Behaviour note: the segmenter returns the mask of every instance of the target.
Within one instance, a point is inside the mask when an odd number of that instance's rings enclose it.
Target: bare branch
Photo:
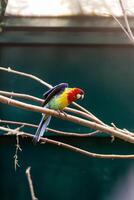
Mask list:
[[[119,130],[114,129],[113,127],[101,125],[94,122],[89,121],[75,116],[69,115],[67,113],[66,117],[64,114],[61,113],[59,116],[59,113],[53,110],[29,104],[23,103],[19,101],[11,99],[7,97],[0,95],[0,102],[6,104],[17,107],[28,110],[42,113],[51,115],[61,119],[64,120],[70,121],[83,126],[89,127],[96,130],[96,129],[102,132],[104,132],[114,136],[131,143],[134,143],[134,137],[133,137],[127,133],[125,133]]]
[[[28,123],[16,121],[5,120],[1,120],[0,118],[0,123],[9,124],[17,125],[21,125],[29,127],[36,128],[39,126],[37,125]]]
[[[14,158],[14,162],[15,172],[18,166],[19,168],[20,166],[18,162],[18,151],[22,151],[22,150],[19,143],[19,138],[17,134],[16,135],[16,148]],[[18,131],[17,128],[16,130]]]
[[[134,155],[133,154],[131,155],[123,155],[107,154],[98,154],[87,151],[82,149],[65,143],[50,139],[41,137],[40,139],[40,143],[43,144],[47,143],[50,144],[65,148],[66,148],[77,153],[79,153],[88,157],[100,158],[105,159],[134,159]],[[24,132],[20,131],[22,132],[16,130],[0,126],[0,130],[7,132],[10,132],[11,135],[16,135],[16,134],[20,136],[22,136],[22,138],[27,137],[31,138],[32,140],[34,137],[34,135]]]
[[[109,11],[110,14],[119,25],[124,32],[131,41],[131,38],[129,34],[125,28],[116,16],[113,14],[111,9],[110,6],[108,6],[106,2],[104,1],[106,0],[103,0],[105,4],[105,5]]]
[[[125,9],[124,5],[122,1],[123,0],[119,0],[120,5],[123,13],[123,15],[127,29],[126,31],[126,29],[116,16],[113,14],[111,9],[104,0],[103,0],[105,4],[105,6],[106,6],[110,13],[110,14],[119,25],[123,31],[132,43],[133,45],[134,41],[134,38],[128,22],[127,15],[126,13],[127,9]]]
[[[111,13],[111,15],[119,25],[126,35],[130,40],[131,42],[132,40],[132,39],[127,31],[120,21],[119,22],[118,18]]]
[[[11,97],[9,98],[16,97],[21,98],[29,100],[34,101],[41,104],[45,101],[44,100],[31,95],[19,93],[11,92],[4,91],[0,90],[0,94],[6,96]]]
[[[28,167],[26,170],[26,175],[27,177],[30,190],[32,200],[38,200],[36,196],[35,195],[33,184],[33,183],[30,171],[31,169],[31,167]]]
[[[11,73],[12,73],[26,77],[30,78],[36,81],[49,88],[52,88],[52,86],[39,78],[33,75],[26,73],[14,70],[9,67],[8,68],[2,67],[0,67],[0,70],[5,71]]]
[[[57,134],[66,136],[81,137],[89,137],[97,135],[97,134],[101,132],[98,130],[92,132],[86,133],[75,133],[62,131],[49,128],[45,129],[49,132],[51,132]],[[8,124],[19,125],[27,126],[29,127],[36,128],[39,126],[37,125],[28,123],[15,121],[4,120],[0,120],[0,123],[4,123]]]
[[[92,132],[86,133],[81,133],[67,132],[57,130],[53,129],[47,128],[48,131],[54,133],[65,136],[82,137],[80,138],[87,137],[95,136],[99,133],[102,133],[98,130]]]
[[[88,114],[88,117],[85,118],[88,118],[96,122],[97,123],[104,125],[106,124],[103,122],[90,112],[86,109],[81,106],[75,102],[73,102],[73,106],[74,105],[79,109],[84,112]]]
[[[12,98],[13,97],[17,97],[26,99],[31,100],[37,102],[41,104],[45,101],[44,100],[31,95],[18,93],[13,92],[1,91],[0,90],[0,94],[6,96],[8,96]],[[102,121],[97,118],[91,113],[89,112],[90,114],[87,113],[79,110],[73,109],[75,108],[66,107],[64,110],[68,112],[71,112],[86,118],[90,120],[95,121],[97,123],[105,125]],[[81,107],[82,106],[78,105],[79,109],[81,109]]]
[[[127,30],[132,42],[134,43],[134,36],[132,32],[129,24],[127,15],[125,7],[123,0],[119,0],[119,1],[122,11],[124,18]]]

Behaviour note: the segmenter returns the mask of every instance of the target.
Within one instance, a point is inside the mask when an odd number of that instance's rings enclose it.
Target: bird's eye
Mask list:
[[[76,95],[77,99],[80,99],[82,95],[80,94],[78,94]]]

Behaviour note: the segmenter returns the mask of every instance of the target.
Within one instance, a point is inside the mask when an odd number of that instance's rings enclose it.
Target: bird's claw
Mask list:
[[[67,117],[67,115],[64,111],[60,110],[58,110],[56,111],[60,114],[58,115],[63,114],[64,114],[65,117]]]

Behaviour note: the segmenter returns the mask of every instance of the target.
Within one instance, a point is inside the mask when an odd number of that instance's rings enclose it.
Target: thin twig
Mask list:
[[[40,143],[43,144],[47,143],[50,144],[65,148],[66,148],[74,152],[79,153],[88,157],[100,158],[105,159],[134,159],[134,155],[133,154],[131,155],[124,155],[108,154],[99,154],[90,152],[82,149],[65,143],[50,139],[41,137],[40,139]],[[28,137],[32,139],[34,138],[34,135],[33,135],[29,133],[24,132],[20,131],[22,132],[13,129],[0,126],[0,130],[7,132],[10,132],[10,135],[16,135],[16,134],[20,136],[22,136],[22,138]]]
[[[105,5],[110,12],[110,14],[119,25],[123,31],[132,43],[134,42],[134,41],[131,34],[130,35],[131,30],[131,28],[129,33],[128,29],[127,27],[127,31],[126,29],[116,16],[113,14],[110,8],[105,1]],[[122,9],[123,8],[122,3],[121,1],[120,3],[120,0],[119,1],[123,14],[125,21],[126,25],[129,26],[129,29],[130,27],[128,22],[126,13],[127,9],[125,10],[126,9]]]
[[[20,167],[18,160],[18,151],[22,151],[21,147],[20,147],[18,134],[16,134],[16,146],[15,144],[16,147],[15,154],[13,158],[14,158],[14,164],[15,172],[17,169],[17,167]],[[19,130],[25,126],[23,124],[19,124],[22,126],[20,126],[15,129],[17,131],[21,131]],[[10,130],[6,135],[10,135],[11,134]]]
[[[49,88],[52,88],[52,86],[39,78],[33,75],[26,73],[14,70],[9,67],[8,68],[2,67],[0,67],[0,70],[5,71],[11,73],[12,73],[26,77],[30,78],[36,81]]]
[[[73,106],[74,105],[79,109],[84,112],[88,114],[88,118],[91,119],[97,123],[104,125],[107,125],[99,119],[89,111],[81,106],[75,102],[73,102]]]
[[[30,171],[31,169],[31,167],[28,167],[26,170],[26,174],[28,182],[31,195],[31,199],[34,200],[38,200],[36,196],[35,195],[33,184],[33,183]]]
[[[110,14],[119,25],[123,31],[132,43],[133,42],[134,42],[131,37],[129,33],[123,25],[119,20],[112,12],[110,8],[104,0],[103,0],[105,3],[105,5],[110,12]]]
[[[131,42],[132,40],[129,34],[125,28],[122,24],[118,19],[118,18],[111,13],[111,15],[119,25],[124,32],[130,40]]]
[[[119,0],[119,1],[122,11],[124,18],[127,30],[132,42],[134,43],[134,36],[132,32],[129,24],[127,15],[125,7],[123,0]]]
[[[49,128],[47,128],[46,131],[61,135],[66,136],[82,137],[88,137],[95,136],[99,133],[102,133],[98,130],[92,132],[86,133],[81,133],[67,132],[53,129]],[[27,126],[29,127],[36,128],[39,126],[37,125],[28,123],[16,121],[2,120],[0,120],[0,123],[4,123],[8,124],[19,125]]]
[[[20,167],[18,160],[18,151],[22,151],[22,150],[19,143],[19,138],[17,134],[16,135],[16,148],[14,158],[14,162],[15,172],[17,169],[17,167]],[[8,132],[8,134],[9,134],[9,133]]]
[[[6,96],[13,98],[11,97],[16,97],[25,99],[29,100],[34,101],[41,104],[45,101],[44,100],[31,95],[19,93],[11,92],[4,91],[0,90],[0,94]]]
[[[98,130],[87,133],[81,133],[67,132],[57,130],[49,128],[46,129],[50,132],[64,136],[79,137],[83,138],[84,137],[91,137],[95,136],[99,133],[100,133],[102,132]]]

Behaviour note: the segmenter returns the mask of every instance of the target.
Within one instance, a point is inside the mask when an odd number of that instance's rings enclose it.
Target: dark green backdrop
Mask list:
[[[133,107],[134,95],[134,51],[131,45],[123,43],[119,45],[115,38],[112,46],[111,35],[108,40],[109,33],[104,32],[107,37],[107,43],[99,42],[102,44],[90,44],[89,40],[87,44],[80,44],[77,40],[81,38],[80,43],[84,40],[84,32],[80,30],[76,31],[62,32],[66,35],[65,42],[61,42],[61,30],[51,32],[58,42],[54,44],[51,42],[51,35],[47,32],[25,32],[10,30],[5,32],[1,33],[0,59],[0,66],[12,67],[18,70],[33,74],[54,85],[63,82],[68,82],[72,88],[76,86],[85,89],[85,99],[79,103],[84,106],[105,122],[109,123],[113,122],[121,128],[126,128],[134,132],[134,111]],[[19,153],[19,162],[21,167],[15,173],[14,168],[15,138],[1,136],[0,160],[0,195],[2,200],[15,199],[19,200],[30,199],[29,190],[25,174],[25,170],[28,166],[32,167],[32,175],[36,193],[39,199],[46,200],[68,200],[72,200],[76,199],[81,200],[132,200],[134,195],[133,189],[134,181],[134,164],[133,160],[105,160],[89,158],[48,144],[34,146],[30,140],[24,141],[20,141],[23,151]],[[100,137],[80,139],[55,136],[47,133],[48,137],[81,147],[93,152],[104,153],[134,153],[133,146],[130,144],[116,140],[112,144],[110,138]],[[40,97],[47,90],[42,85],[26,78],[0,71],[0,90],[5,90],[30,94]],[[6,105],[0,104],[0,118],[12,120],[25,121],[32,123],[39,123],[41,115],[37,113],[30,112]],[[85,132],[90,131],[86,128],[80,127],[68,122],[61,121],[58,119],[53,119],[49,127],[70,131]],[[41,34],[42,39],[47,35],[50,44],[42,42],[42,44],[37,42]],[[90,38],[93,33],[86,30],[86,35]],[[34,134],[35,130],[26,128],[25,130]],[[77,37],[75,41],[68,42],[72,37]],[[100,36],[106,41],[101,29]],[[28,39],[34,36],[34,40],[29,41]],[[94,41],[98,36],[94,35]],[[100,31],[96,30],[96,35]]]

